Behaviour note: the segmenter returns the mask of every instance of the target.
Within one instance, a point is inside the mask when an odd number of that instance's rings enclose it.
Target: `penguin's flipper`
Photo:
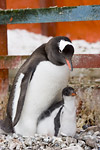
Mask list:
[[[47,60],[46,53],[44,49],[45,49],[45,44],[42,45],[35,51],[33,53],[26,61],[19,70],[15,78],[14,83],[12,87],[12,92],[11,92],[7,108],[7,114],[10,114],[8,115],[13,116],[12,118],[13,122],[12,120],[13,128],[16,125],[19,119],[20,118],[24,103],[27,90],[28,85],[32,78],[36,69],[37,65],[42,61],[46,61]],[[15,106],[14,115],[12,114],[11,105],[13,109],[13,105],[14,97],[16,97],[17,95],[17,97],[15,101],[15,104],[17,100],[17,106]],[[17,90],[15,90],[17,85],[17,83],[19,79],[19,84],[17,88]],[[20,88],[20,90],[18,89]],[[19,90],[19,93],[18,91]]]
[[[32,72],[28,73],[30,72],[27,71],[24,76],[21,83],[21,88],[20,95],[18,101],[17,108],[15,116],[13,123],[13,127],[16,125],[20,117],[23,107],[26,94],[28,84],[32,74]]]

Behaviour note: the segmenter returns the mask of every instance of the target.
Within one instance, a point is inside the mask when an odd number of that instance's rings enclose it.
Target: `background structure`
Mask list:
[[[83,39],[89,42],[95,42],[99,40],[100,40],[100,21],[79,21],[77,22],[67,22],[51,23],[45,24],[43,27],[43,24],[21,24],[7,25],[7,28],[10,29],[15,29],[17,28],[22,29],[26,29],[29,31],[37,33],[41,33],[48,36],[54,36],[65,35],[71,38],[71,40],[78,39]],[[21,1],[15,0],[16,1],[11,0],[7,0],[7,9],[13,9],[30,8],[40,8],[52,6],[56,6],[60,7],[67,6],[71,6],[88,5],[100,5],[100,1],[94,0],[76,0],[78,1],[71,0],[73,1],[67,0],[19,0]]]

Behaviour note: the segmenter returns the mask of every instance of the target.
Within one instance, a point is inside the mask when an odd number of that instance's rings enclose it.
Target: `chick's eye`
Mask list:
[[[59,53],[63,53],[62,52],[59,48]]]

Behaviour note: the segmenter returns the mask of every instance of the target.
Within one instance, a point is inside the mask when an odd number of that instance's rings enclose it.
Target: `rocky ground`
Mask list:
[[[60,149],[65,150],[100,150],[100,127],[94,126],[88,128],[87,129],[82,131],[78,130],[74,138],[70,137],[57,137],[41,136],[36,134],[32,137],[23,137],[14,133],[15,134],[10,135],[6,135],[2,134],[0,136],[0,150],[62,150]]]
[[[92,70],[90,70],[89,75],[84,78],[84,76],[77,77],[77,75],[75,79],[73,78],[74,74],[72,77],[70,81],[70,86],[74,87],[77,91],[77,100],[78,104],[77,109],[77,127],[78,129],[84,127],[84,129],[87,128],[86,130],[78,130],[75,137],[74,138],[68,137],[52,137],[35,135],[34,137],[23,137],[19,135],[14,134],[12,135],[7,135],[1,134],[0,137],[0,150],[62,150],[100,150],[100,127],[95,126],[98,125],[100,125],[100,76],[98,77],[97,75],[94,79],[93,77],[89,78],[88,77],[93,74]],[[4,118],[5,111],[6,105],[6,101],[0,99],[0,119]],[[82,75],[84,71],[86,75],[87,74],[83,69]]]

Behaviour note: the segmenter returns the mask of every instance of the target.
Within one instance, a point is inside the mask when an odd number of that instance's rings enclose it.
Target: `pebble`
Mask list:
[[[96,131],[92,129],[88,130],[83,130],[79,132],[77,132],[74,138],[72,137],[67,137],[63,136],[59,137],[54,137],[56,136],[51,137],[43,135],[44,136],[36,134],[34,136],[30,137],[23,137],[14,133],[15,134],[10,135],[0,134],[0,150],[15,150],[13,149],[20,150],[33,150],[31,149],[38,150],[100,150],[100,131],[98,130]]]
[[[100,136],[100,132],[98,131],[97,131],[93,133],[95,134],[93,135]]]
[[[96,147],[96,142],[93,140],[89,138],[89,139],[86,140],[86,143],[88,146],[93,148]]]
[[[68,150],[83,150],[83,148],[78,145],[74,146],[70,146],[67,148],[65,149]]]
[[[85,142],[81,140],[78,140],[78,142],[79,146],[84,147],[85,146]]]

